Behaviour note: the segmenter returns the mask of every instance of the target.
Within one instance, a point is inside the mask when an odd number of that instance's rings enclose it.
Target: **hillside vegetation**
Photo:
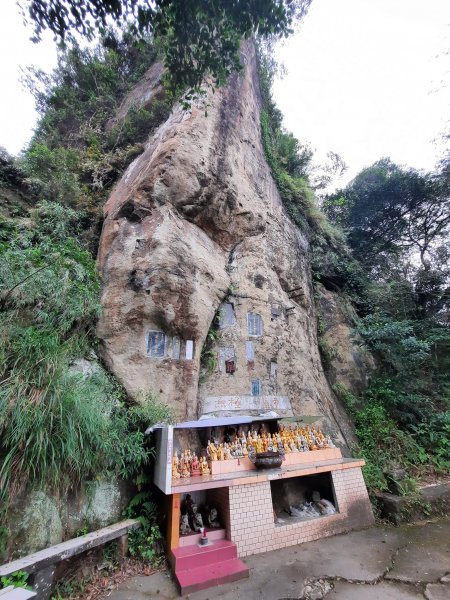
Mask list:
[[[169,410],[148,393],[139,406],[130,406],[122,388],[105,370],[99,362],[95,329],[100,307],[100,285],[95,264],[103,204],[114,182],[137,153],[143,151],[141,143],[168,114],[171,104],[162,97],[141,108],[133,110],[116,127],[108,128],[107,123],[116,112],[124,96],[155,60],[157,52],[150,40],[137,42],[126,30],[120,35],[108,33],[94,49],[82,49],[76,45],[61,52],[59,66],[51,76],[32,72],[30,81],[41,116],[37,129],[27,149],[19,159],[13,159],[3,151],[0,157],[1,232],[0,239],[0,335],[2,340],[0,359],[0,529],[10,504],[25,486],[48,486],[59,490],[75,488],[82,481],[108,471],[124,478],[137,477],[153,452],[143,431],[154,421],[170,418]]]

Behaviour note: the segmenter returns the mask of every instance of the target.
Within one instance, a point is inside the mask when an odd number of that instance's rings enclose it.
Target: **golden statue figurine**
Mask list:
[[[224,448],[222,443],[219,444],[218,453],[218,460],[223,461],[224,459]]]
[[[200,467],[202,476],[208,475],[210,474],[210,470],[206,457],[202,457],[200,460]]]
[[[185,452],[186,451],[183,451],[181,457],[181,477],[184,478],[189,478],[190,474],[189,461]]]
[[[172,459],[172,478],[175,479],[179,479],[181,475],[180,474],[179,469],[180,471],[180,462],[178,457],[178,453],[176,450],[175,452]]]
[[[217,453],[217,449],[214,443],[212,442],[210,442],[208,446],[208,448],[211,462],[212,461],[216,461],[218,458]]]
[[[227,443],[225,443],[224,450],[224,460],[229,460],[232,458],[230,449]]]
[[[200,476],[201,474],[199,461],[197,457],[195,452],[193,452],[191,460],[190,469],[191,475],[194,476]]]
[[[256,451],[257,453],[261,453],[264,452],[264,447],[263,442],[260,435],[259,437],[259,434],[256,443]]]

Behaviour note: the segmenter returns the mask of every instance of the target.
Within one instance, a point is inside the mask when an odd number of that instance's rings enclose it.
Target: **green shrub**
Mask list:
[[[3,242],[0,269],[0,299],[3,309],[0,315],[1,356],[0,415],[0,486],[3,502],[7,502],[23,485],[73,486],[82,479],[108,469],[127,478],[149,462],[152,450],[144,433],[145,429],[156,420],[166,420],[169,416],[168,408],[159,406],[153,394],[148,393],[141,398],[142,404],[128,409],[125,405],[122,391],[99,365],[88,376],[77,372],[76,362],[80,357],[91,358],[95,341],[93,330],[99,310],[99,285],[94,260],[75,238],[83,214],[54,203],[41,203],[33,216],[33,227],[16,230],[8,242]]]
[[[12,586],[29,590],[33,589],[28,585],[29,574],[23,571],[17,571],[6,577],[0,577],[0,589],[7,588],[5,587]]]

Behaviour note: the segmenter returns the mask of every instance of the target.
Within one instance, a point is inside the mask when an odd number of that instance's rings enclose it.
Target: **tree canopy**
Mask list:
[[[24,16],[34,24],[35,39],[40,39],[42,32],[48,28],[61,41],[73,39],[74,34],[90,37],[95,33],[104,31],[111,22],[119,23],[128,22],[137,34],[148,33],[161,40],[170,88],[174,90],[185,89],[197,90],[207,75],[212,76],[220,86],[231,72],[241,67],[239,52],[241,41],[254,35],[283,37],[291,33],[294,21],[304,15],[312,0],[190,0],[188,4],[183,0],[25,0]]]
[[[395,164],[387,157],[360,172],[347,187],[326,198],[324,208],[329,217],[344,228],[348,233],[348,240],[357,258],[368,266],[379,266],[390,257],[399,257],[416,253],[423,268],[428,268],[432,260],[432,256],[442,240],[448,235],[450,226],[450,198],[442,174],[436,175],[419,172],[413,169],[404,169]]]

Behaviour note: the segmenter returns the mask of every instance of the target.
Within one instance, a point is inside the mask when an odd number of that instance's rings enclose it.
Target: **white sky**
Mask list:
[[[52,70],[56,64],[56,47],[53,42],[51,35],[45,35],[43,41],[39,44],[33,44],[29,39],[31,35],[31,29],[24,26],[16,0],[1,0],[0,37],[0,81],[1,85],[0,102],[0,146],[4,147],[12,154],[17,154],[26,144],[29,140],[36,122],[37,115],[34,109],[34,100],[30,93],[24,89],[19,80],[21,76],[20,69],[33,65],[48,71]]]
[[[449,125],[450,85],[450,0],[313,0],[309,13],[297,33],[279,48],[278,54],[288,71],[287,76],[275,85],[275,99],[285,118],[285,126],[303,142],[310,141],[318,160],[323,160],[328,150],[338,152],[349,166],[349,170],[339,185],[343,185],[361,169],[383,156],[389,156],[396,162],[417,168],[432,169],[442,150],[433,142]],[[56,63],[56,51],[50,35],[37,45],[29,41],[30,31],[23,26],[15,0],[1,0],[0,41],[0,78],[2,90],[0,97],[0,143],[12,154],[18,153],[29,140],[36,120],[33,99],[19,81],[20,69],[32,64],[49,71]]]
[[[319,160],[323,160],[329,149],[338,152],[350,168],[338,185],[345,183],[365,167],[386,155],[399,164],[431,170],[443,151],[432,141],[440,136],[449,125],[450,87],[450,0],[313,0],[309,13],[301,25],[299,33],[285,42],[277,55],[287,68],[287,76],[275,84],[275,99],[284,116],[286,127],[302,142],[309,141]]]

